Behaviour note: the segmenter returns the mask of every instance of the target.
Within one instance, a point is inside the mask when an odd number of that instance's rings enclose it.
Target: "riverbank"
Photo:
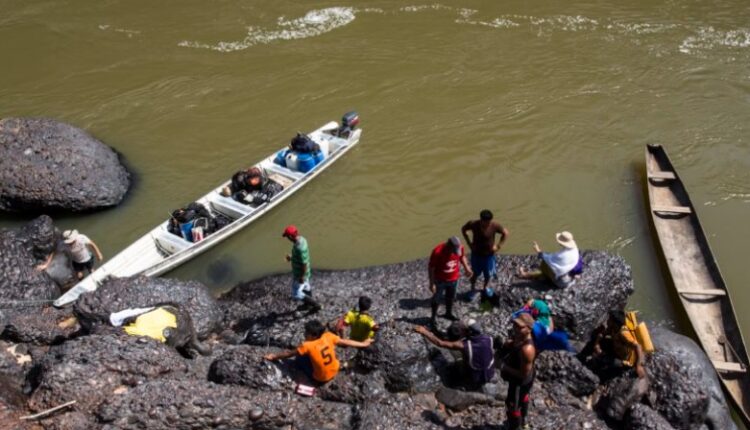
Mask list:
[[[451,385],[451,364],[456,358],[427,344],[413,329],[429,319],[429,294],[425,280],[425,260],[343,271],[313,272],[314,297],[325,305],[315,316],[297,312],[289,297],[289,278],[287,273],[244,283],[215,300],[200,283],[158,278],[121,279],[106,283],[95,292],[84,296],[72,309],[3,310],[0,352],[0,372],[3,376],[1,425],[13,428],[75,429],[82,428],[291,428],[382,429],[497,428],[504,422],[505,383],[497,377],[482,393],[464,392]],[[696,365],[700,360],[673,344],[657,351],[646,365],[652,380],[646,402],[611,415],[622,381],[604,381],[574,355],[559,351],[542,353],[537,362],[537,374],[529,420],[534,428],[588,428],[592,429],[691,428],[726,418],[726,411],[706,381],[695,383],[696,376],[712,375]],[[476,318],[485,330],[502,342],[508,330],[509,315],[529,296],[549,296],[557,324],[579,342],[585,341],[611,308],[623,308],[633,291],[630,268],[622,258],[605,252],[585,251],[585,272],[574,287],[559,291],[543,283],[520,281],[511,277],[519,265],[534,264],[535,256],[501,256],[499,263],[499,306],[488,312],[480,312],[475,304],[461,302],[455,311],[461,319]],[[364,294],[374,299],[373,314],[382,327],[375,344],[363,351],[339,350],[339,357],[350,365],[311,399],[294,395],[295,373],[288,362],[270,363],[262,355],[295,346],[302,340],[302,325],[313,318],[328,322],[342,316]],[[169,301],[190,313],[198,336],[213,350],[210,356],[182,352],[150,338],[133,337],[103,323],[114,310],[151,305]],[[5,246],[1,258],[15,261],[21,277],[36,261],[33,250],[44,245],[44,239],[6,230],[0,236]],[[35,423],[20,422],[18,417],[45,410],[73,400],[77,403]],[[37,291],[5,283],[2,290],[3,300],[11,299],[9,292]],[[439,320],[439,330],[445,330],[449,321]],[[678,335],[667,333],[666,338],[679,339]],[[28,295],[14,299],[34,299]]]

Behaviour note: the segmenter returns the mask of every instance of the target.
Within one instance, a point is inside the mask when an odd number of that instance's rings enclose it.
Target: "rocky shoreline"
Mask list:
[[[499,377],[482,392],[467,392],[450,385],[449,368],[455,357],[426,343],[412,328],[429,320],[429,294],[424,260],[344,271],[314,271],[313,278],[315,297],[325,307],[316,315],[301,314],[289,298],[289,275],[275,275],[242,284],[215,300],[201,283],[161,278],[133,278],[112,280],[66,309],[28,305],[28,301],[48,301],[60,293],[52,274],[33,270],[54,247],[57,233],[50,217],[40,217],[19,230],[0,230],[0,332],[0,428],[35,429],[236,429],[499,429],[505,420],[505,383]],[[631,406],[623,401],[623,379],[604,382],[575,355],[560,351],[545,351],[539,355],[529,420],[534,429],[735,429],[714,372],[700,348],[688,338],[654,326],[651,333],[658,350],[648,358],[649,388],[644,401]],[[598,251],[583,252],[586,270],[575,286],[559,291],[544,283],[517,280],[513,276],[518,266],[534,263],[535,256],[501,256],[499,263],[499,306],[488,312],[479,311],[476,304],[460,302],[455,310],[459,317],[477,319],[488,333],[504,340],[511,315],[529,296],[549,296],[557,326],[566,330],[579,348],[612,308],[623,308],[634,289],[629,266],[621,257]],[[286,362],[270,363],[262,355],[298,345],[304,323],[314,317],[327,323],[339,317],[364,294],[373,298],[373,314],[382,327],[374,344],[364,351],[341,350],[339,356],[349,366],[310,399],[294,394],[294,369]],[[190,314],[198,337],[213,350],[209,357],[180,351],[150,338],[129,336],[105,323],[110,312],[145,306],[171,302]],[[22,421],[19,417],[40,412],[73,400],[76,404],[37,421]],[[439,329],[444,330],[449,323],[441,319]]]

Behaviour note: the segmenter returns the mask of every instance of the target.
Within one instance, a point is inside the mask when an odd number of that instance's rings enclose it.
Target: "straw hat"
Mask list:
[[[559,244],[566,248],[571,249],[577,248],[577,245],[571,233],[567,231],[563,231],[556,234],[556,239]]]
[[[71,244],[75,242],[79,235],[78,231],[74,229],[75,230],[68,230],[64,231],[62,237],[63,235],[64,242],[67,244]]]

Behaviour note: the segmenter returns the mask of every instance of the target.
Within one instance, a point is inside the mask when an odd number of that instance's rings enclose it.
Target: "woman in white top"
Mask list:
[[[533,242],[533,246],[542,261],[539,269],[530,271],[522,267],[519,271],[519,277],[526,279],[546,277],[552,281],[557,287],[566,287],[572,285],[574,280],[570,273],[579,264],[580,254],[576,243],[571,232],[564,231],[556,234],[556,241],[561,245],[561,249],[557,252],[551,253],[542,252],[537,242]]]

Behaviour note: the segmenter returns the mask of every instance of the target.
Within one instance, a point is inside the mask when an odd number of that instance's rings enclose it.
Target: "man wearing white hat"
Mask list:
[[[80,233],[76,230],[67,230],[63,232],[63,240],[68,249],[72,261],[72,265],[78,280],[83,279],[85,271],[87,276],[93,269],[95,263],[94,256],[91,251],[93,250],[98,260],[102,261],[103,257],[97,245],[86,236]],[[45,262],[37,267],[38,270],[45,270],[53,259],[55,253],[52,253]]]
[[[561,246],[561,250],[557,252],[551,253],[542,252],[537,242],[533,242],[533,247],[542,261],[539,270],[532,271],[528,271],[524,268],[519,269],[519,277],[527,279],[545,276],[553,282],[557,287],[566,287],[573,284],[573,278],[570,272],[577,268],[580,263],[580,254],[576,243],[571,233],[567,231],[556,233],[556,240]]]

